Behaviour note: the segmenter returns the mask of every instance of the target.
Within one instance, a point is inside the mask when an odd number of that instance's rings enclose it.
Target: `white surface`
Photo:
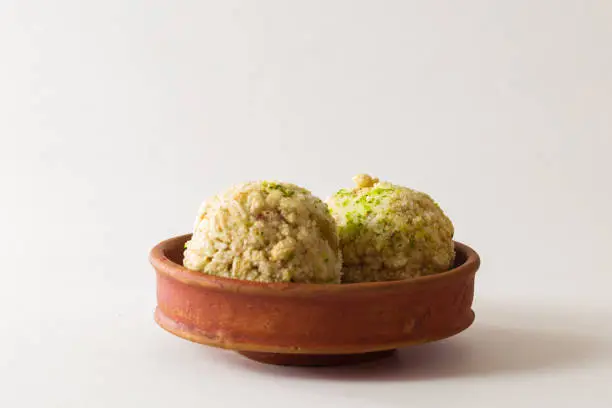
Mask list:
[[[612,406],[612,311],[610,250],[612,242],[612,164],[612,5],[605,1],[301,1],[53,1],[3,0],[0,4],[0,169],[2,178],[0,320],[0,407],[165,407],[169,406],[366,407],[423,407]],[[376,366],[317,370],[268,367],[177,339],[156,327],[151,319],[155,300],[154,274],[147,262],[148,249],[161,239],[189,231],[200,200],[231,184],[248,179],[277,178],[302,184],[323,196],[350,183],[350,175],[364,171],[432,193],[454,220],[458,238],[478,249],[484,261],[477,280],[476,324],[464,334],[439,344],[405,350],[398,359]]]

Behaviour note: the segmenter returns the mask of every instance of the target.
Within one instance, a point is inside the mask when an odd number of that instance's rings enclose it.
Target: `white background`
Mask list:
[[[612,249],[612,3],[605,0],[565,1],[262,1],[77,1],[1,0],[0,5],[0,254],[0,407],[166,407],[170,406],[363,407],[532,407],[612,407],[612,270],[610,256]],[[265,366],[173,337],[152,323],[155,300],[154,274],[147,261],[148,250],[160,240],[189,231],[200,201],[232,184],[249,179],[273,178],[302,184],[323,197],[350,183],[351,175],[364,172],[431,193],[454,221],[457,239],[473,246],[482,256],[475,303],[476,323],[467,332],[445,342],[403,350],[399,357],[380,364],[334,369],[302,369]]]

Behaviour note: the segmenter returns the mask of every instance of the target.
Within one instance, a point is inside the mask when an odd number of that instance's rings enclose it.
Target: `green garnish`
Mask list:
[[[368,191],[366,195],[372,197],[379,197],[383,198],[388,196],[392,194],[396,189],[392,187],[380,186],[378,186]]]
[[[364,226],[365,215],[357,211],[353,211],[345,214],[346,224],[344,231],[350,236],[357,235]]]
[[[352,195],[352,191],[351,191],[347,189],[341,189],[335,193],[335,196],[341,197],[345,197],[350,196]]]
[[[294,195],[295,195],[295,191],[279,183],[273,182],[264,181],[263,183],[262,181],[262,186],[265,190],[269,192],[274,190],[279,191],[281,192],[284,197],[290,197]]]

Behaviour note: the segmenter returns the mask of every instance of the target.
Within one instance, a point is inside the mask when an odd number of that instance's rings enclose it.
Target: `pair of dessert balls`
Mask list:
[[[204,202],[199,210],[191,240],[185,244],[184,266],[192,270],[223,277],[264,282],[347,283],[400,280],[447,271],[454,261],[453,224],[428,194],[379,180],[363,173],[353,178],[356,187],[352,189],[341,189],[325,202],[314,196],[307,189],[288,183],[265,181],[240,184]]]

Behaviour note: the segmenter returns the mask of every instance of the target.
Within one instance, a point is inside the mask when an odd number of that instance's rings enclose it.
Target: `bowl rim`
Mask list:
[[[279,282],[260,282],[221,277],[207,274],[189,269],[180,264],[174,262],[166,256],[166,251],[177,242],[186,242],[193,234],[185,234],[170,238],[160,242],[151,249],[149,255],[149,261],[158,273],[192,286],[197,286],[212,289],[219,289],[231,291],[265,294],[284,294],[290,291],[292,296],[297,294],[330,293],[342,293],[366,291],[385,289],[396,289],[407,286],[411,287],[447,279],[453,276],[473,273],[480,267],[480,258],[476,251],[461,242],[454,241],[455,251],[465,254],[465,262],[447,271],[435,274],[400,280],[373,282],[330,284]]]

